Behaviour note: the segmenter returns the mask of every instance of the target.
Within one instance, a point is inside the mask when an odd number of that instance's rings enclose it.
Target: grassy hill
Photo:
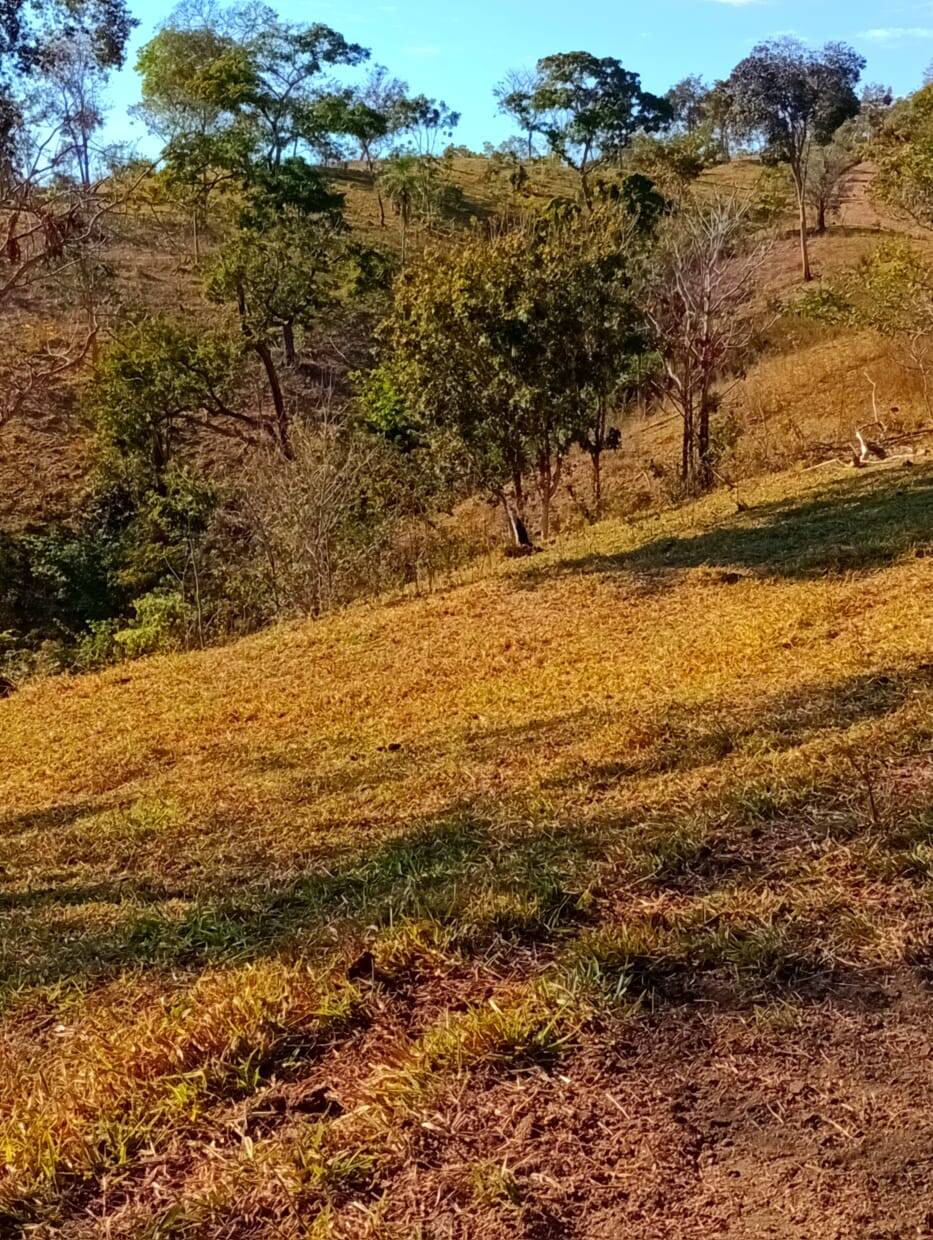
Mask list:
[[[0,1043],[0,1234],[78,1237],[528,1237],[887,1236],[924,1234],[933,1215],[931,1045],[933,954],[933,467],[922,461],[788,472],[748,485],[740,513],[727,493],[631,523],[609,521],[446,593],[356,607],[316,624],[275,629],[226,649],[124,665],[97,676],[36,682],[1,704]]]

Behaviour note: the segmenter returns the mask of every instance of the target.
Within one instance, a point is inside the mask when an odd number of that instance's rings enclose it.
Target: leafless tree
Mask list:
[[[269,590],[281,611],[318,616],[372,586],[381,529],[368,515],[360,499],[376,466],[374,449],[326,420],[317,427],[299,426],[294,429],[291,459],[286,461],[276,453],[261,454],[250,464],[245,496],[247,523],[265,561]]]
[[[751,234],[748,207],[733,196],[689,203],[664,225],[647,273],[645,293],[646,311],[655,331],[664,369],[663,384],[666,395],[682,419],[681,478],[690,489],[705,489],[713,483],[714,463],[711,441],[711,418],[729,389],[722,384],[735,376],[756,329],[748,307],[769,245]]]
[[[45,111],[45,123],[57,133],[55,160],[58,171],[75,174],[85,190],[90,188],[94,174],[95,152],[93,146],[94,137],[103,123],[104,109],[102,93],[107,74],[100,64],[88,34],[80,33],[59,40],[47,50],[45,58],[44,87],[39,96]]]
[[[8,165],[0,182],[0,317],[6,346],[0,355],[0,426],[46,402],[51,389],[92,354],[99,331],[96,302],[91,285],[96,259],[106,242],[105,219],[119,210],[133,195],[143,173],[128,182],[114,176],[86,185],[77,180],[54,177],[57,144],[62,136],[59,128],[43,135],[18,163]],[[23,310],[33,304],[37,295],[58,294],[69,285],[80,290],[81,317],[75,317],[70,328],[44,336],[33,328],[27,339],[22,328]]]

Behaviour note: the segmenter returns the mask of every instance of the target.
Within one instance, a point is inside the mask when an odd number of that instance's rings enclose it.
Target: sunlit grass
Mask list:
[[[611,1023],[697,1001],[733,1004],[767,1027],[794,1022],[808,997],[847,971],[915,965],[930,917],[929,749],[933,744],[931,624],[933,473],[893,466],[853,476],[783,475],[750,488],[745,513],[724,492],[656,518],[602,524],[446,594],[360,605],[315,625],[281,627],[227,649],[144,661],[90,677],[34,683],[0,706],[3,868],[0,890],[0,1153],[4,1226],[60,1226],[120,1198],[113,1235],[221,1234],[222,1219],[272,1218],[285,1236],[326,1229],[352,1201],[376,1218],[380,1185],[399,1170],[445,1098],[468,1108],[470,1082],[553,1070]],[[463,1169],[463,1192],[494,1209],[517,1209],[522,1177],[495,1164]],[[303,1112],[300,1092],[323,1064],[338,1082],[342,1113]],[[141,1188],[144,1168],[170,1152],[172,1171],[159,1191]],[[248,1107],[273,1092],[268,1130],[249,1127]]]

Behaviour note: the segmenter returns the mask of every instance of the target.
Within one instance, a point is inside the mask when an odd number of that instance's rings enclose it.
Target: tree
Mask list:
[[[600,59],[585,51],[551,55],[538,61],[534,85],[521,87],[501,98],[500,107],[519,122],[526,132],[542,134],[550,151],[578,173],[585,203],[592,206],[591,175],[595,169],[617,160],[636,132],[655,133],[670,123],[672,116],[671,106],[665,100],[642,90],[639,75],[625,69],[618,60],[608,57]]]
[[[222,250],[208,273],[206,287],[209,298],[215,302],[234,301],[245,342],[262,364],[273,405],[275,436],[281,454],[290,455],[290,414],[274,351],[277,337],[282,341],[286,364],[293,366],[297,363],[295,329],[307,329],[333,300],[333,289],[326,283],[339,258],[341,228],[337,222],[324,216],[313,221],[293,214],[257,230],[240,230]]]
[[[753,336],[753,323],[745,308],[753,294],[765,250],[750,239],[748,207],[726,197],[688,204],[663,223],[657,245],[646,260],[643,289],[644,303],[663,365],[665,391],[682,419],[681,480],[691,490],[707,489],[713,481],[714,456],[711,435],[711,418],[724,396],[716,385],[736,369]]]
[[[532,97],[540,84],[540,80],[535,70],[522,68],[508,71],[504,77],[494,88],[493,93],[500,111],[518,122],[523,132],[525,157],[530,160],[535,156],[535,127],[532,121],[532,113],[520,102]]]
[[[816,213],[816,232],[821,235],[826,232],[828,214],[839,209],[846,176],[859,163],[859,152],[843,139],[840,131],[832,142],[824,146],[814,146],[811,152],[807,170],[806,194],[808,203]]]
[[[429,218],[459,200],[459,191],[444,180],[437,163],[433,158],[409,153],[397,153],[385,161],[377,179],[378,190],[392,206],[400,222],[401,230],[403,265],[407,256],[409,230],[413,221],[419,218]]]
[[[868,83],[863,87],[860,97],[860,112],[852,123],[854,131],[853,138],[861,143],[866,143],[875,140],[883,130],[895,101],[894,93],[891,87],[880,83]]]
[[[136,23],[123,0],[3,0],[0,10],[0,79],[5,93],[14,93],[22,83],[22,76],[41,71],[48,49],[62,40],[89,37],[98,63],[105,68],[119,68],[122,64],[126,43]]]
[[[218,90],[217,81],[235,76],[242,66],[234,40],[209,27],[193,30],[164,27],[140,50],[135,67],[141,78],[141,101],[134,110],[150,131],[162,139],[170,156],[164,179],[172,192],[191,212],[194,260],[200,262],[202,224],[214,191],[231,178],[222,162],[215,165],[210,157],[232,120],[222,93]],[[202,152],[202,159],[192,160],[191,152]]]
[[[434,156],[441,137],[451,138],[461,115],[452,109],[442,100],[431,99],[422,94],[410,98],[406,97],[398,100],[389,114],[392,134],[407,134],[416,152],[423,156]]]
[[[49,50],[45,63],[46,86],[42,93],[47,119],[57,128],[59,136],[56,164],[64,171],[74,171],[84,190],[90,190],[94,168],[93,136],[103,124],[104,110],[102,92],[107,76],[106,69],[99,63],[92,42],[85,31],[66,40],[61,40]]]
[[[584,441],[597,458],[605,446],[605,417],[617,381],[632,353],[643,347],[643,320],[635,304],[628,273],[634,235],[622,212],[607,206],[528,224],[485,240],[472,240],[450,253],[433,253],[399,280],[393,312],[384,330],[388,352],[379,383],[373,383],[383,422],[388,418],[395,439],[403,433],[400,405],[409,411],[411,429],[404,434],[425,437],[441,450],[456,442],[469,478],[498,498],[508,514],[516,545],[526,542],[528,486],[537,492],[543,538],[549,535],[551,506],[570,445]],[[387,399],[386,392],[398,392],[398,400]]]
[[[671,109],[673,122],[682,132],[691,133],[700,127],[707,119],[706,103],[711,90],[701,75],[690,75],[678,82],[667,91],[665,98]]]
[[[625,158],[625,166],[645,175],[666,194],[676,196],[684,193],[706,168],[716,161],[703,129],[666,136],[635,135]]]
[[[766,162],[787,164],[793,180],[798,205],[801,266],[804,281],[812,278],[808,249],[807,176],[813,145],[827,145],[841,124],[859,113],[859,101],[855,89],[865,64],[864,58],[842,43],[827,44],[821,51],[810,50],[794,38],[762,42],[733,71],[729,80],[733,115],[740,126],[761,136],[763,158]]]
[[[933,228],[933,85],[926,85],[902,104],[892,109],[872,148],[872,154],[877,165],[877,173],[872,186],[872,194],[883,205],[927,229]]]
[[[241,372],[242,347],[223,332],[209,331],[170,317],[156,317],[127,326],[106,347],[92,377],[87,402],[101,451],[137,494],[165,492],[167,476],[185,442],[202,431],[256,443],[275,432],[259,417],[237,408],[236,393]]]
[[[0,5],[0,314],[6,314],[33,289],[60,290],[80,271],[84,295],[94,268],[91,254],[103,244],[103,221],[127,196],[119,177],[92,184],[90,137],[100,116],[91,96],[110,71],[122,65],[124,46],[135,23],[121,0],[55,0],[35,4],[27,0],[5,0]],[[10,346],[0,358],[0,426],[36,406],[46,406],[52,390],[92,352],[98,331],[92,297],[82,296],[88,313],[86,322],[61,332],[41,333],[30,344],[27,333],[2,333]],[[67,174],[78,170],[77,181]]]
[[[170,134],[164,155],[169,180],[197,192],[226,183],[235,188],[242,202],[242,218],[255,224],[259,213],[273,219],[285,208],[309,214],[340,208],[340,199],[328,190],[319,163],[339,153],[339,128],[347,115],[326,74],[334,66],[361,64],[369,53],[327,26],[284,23],[264,4],[219,13],[182,12],[140,53],[145,113]]]
[[[728,161],[732,154],[733,139],[736,135],[736,120],[733,95],[728,81],[719,80],[709,91],[703,104],[705,117],[716,139],[722,158]]]
[[[879,246],[854,274],[849,286],[853,316],[858,325],[869,327],[892,343],[898,362],[919,376],[926,406],[930,412],[930,375],[933,368],[933,265],[917,246],[904,238],[890,240]]]

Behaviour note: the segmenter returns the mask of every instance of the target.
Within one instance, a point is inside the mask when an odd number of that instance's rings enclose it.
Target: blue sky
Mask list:
[[[869,59],[865,79],[890,84],[900,94],[916,87],[933,55],[933,0],[643,0],[578,0],[468,0],[460,4],[428,0],[272,0],[273,6],[292,21],[323,21],[372,50],[373,60],[409,82],[413,90],[442,98],[463,114],[456,140],[474,147],[509,136],[508,122],[497,116],[491,88],[508,68],[533,64],[538,57],[557,51],[580,50],[618,57],[626,67],[640,72],[645,88],[660,92],[688,73],[697,72],[709,79],[725,75],[759,38],[791,33],[812,44],[838,39],[852,43]],[[128,67],[113,84],[113,106],[106,134],[110,140],[141,140],[144,131],[126,117],[126,109],[137,97],[136,75]],[[173,1],[141,4],[138,0],[133,9],[141,21],[133,47],[141,45],[173,7]]]

